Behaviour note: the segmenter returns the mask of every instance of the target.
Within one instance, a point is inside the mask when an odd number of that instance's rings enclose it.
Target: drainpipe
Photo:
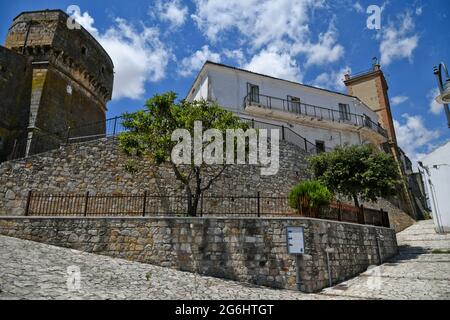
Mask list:
[[[384,240],[383,236],[382,235],[378,235],[378,233],[377,232],[375,236],[376,238],[377,248],[379,259],[380,265],[384,264],[383,263],[383,260],[381,251],[380,240]]]
[[[329,282],[329,287],[332,287],[333,285],[331,270],[329,254],[335,252],[335,249],[329,247],[325,249],[327,261],[328,276]]]

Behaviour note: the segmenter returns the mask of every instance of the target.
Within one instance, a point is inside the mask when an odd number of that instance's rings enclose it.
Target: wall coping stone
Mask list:
[[[331,220],[327,220],[307,217],[266,217],[262,218],[242,217],[212,217],[214,216],[206,217],[185,217],[163,216],[156,217],[128,216],[121,217],[115,216],[88,217],[80,216],[56,216],[52,217],[46,216],[0,216],[0,220],[46,220],[44,219],[53,220],[192,220],[196,221],[203,220],[252,220],[261,221],[265,220],[276,221],[302,221],[300,220],[309,221],[326,222],[328,223],[341,224],[380,229],[394,230],[392,227],[388,228],[379,226],[365,225],[355,223]]]

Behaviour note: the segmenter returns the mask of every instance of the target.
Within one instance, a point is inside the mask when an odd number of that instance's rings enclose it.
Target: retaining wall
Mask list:
[[[305,252],[299,259],[301,290],[307,292],[314,292],[328,286],[328,273],[325,248],[333,248],[335,252],[330,255],[330,264],[333,283],[341,282],[366,270],[368,266],[380,263],[379,252],[383,261],[397,253],[397,244],[394,230],[385,228],[305,218],[263,218],[259,219],[241,218],[59,218],[19,217],[0,217],[0,234],[89,252],[213,276],[278,288],[296,289],[296,274],[295,257],[287,254],[286,237],[286,226],[304,226]]]

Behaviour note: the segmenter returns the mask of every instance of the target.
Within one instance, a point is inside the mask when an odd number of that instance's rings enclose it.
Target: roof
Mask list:
[[[202,68],[199,72],[190,89],[187,95],[189,95],[198,79],[200,75],[207,65],[213,65],[222,67],[235,70],[242,72],[249,73],[255,75],[264,77],[297,85],[322,91],[329,93],[336,94],[357,99],[361,102],[362,102],[358,97],[339,92],[308,85],[293,81],[275,77],[247,70],[231,66],[220,63],[213,62],[208,60],[204,64]]]

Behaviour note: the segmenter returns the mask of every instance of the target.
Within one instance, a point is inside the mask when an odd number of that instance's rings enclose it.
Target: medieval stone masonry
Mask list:
[[[107,102],[112,98],[114,72],[111,58],[95,39],[84,29],[68,28],[67,23],[68,15],[59,9],[43,11],[22,13],[14,19],[6,39],[5,47],[0,47],[0,111],[0,162],[5,160],[17,147],[21,156],[31,154],[38,144],[41,151],[43,147],[50,149],[63,138],[69,128],[79,128],[87,123],[104,122]],[[78,134],[89,135],[104,133],[104,124],[84,128],[85,131]],[[30,143],[21,143],[28,138]]]
[[[314,292],[328,286],[328,272],[325,248],[330,247],[334,248],[330,263],[333,283],[338,283],[366,270],[371,265],[376,265],[398,253],[394,229],[392,229],[306,218],[249,218],[103,218],[86,219],[80,218],[4,218],[0,219],[0,234],[135,261],[143,262],[170,268],[278,288],[297,290],[295,256],[287,254],[286,245],[286,226],[302,226],[305,231],[305,249],[307,253],[299,258],[301,285],[300,290],[306,292]]]
[[[128,160],[127,156],[120,151],[114,138],[110,138],[90,142],[68,145],[52,151],[26,158],[7,162],[0,164],[0,215],[24,215],[28,191],[33,191],[53,193],[82,193],[89,191],[93,194],[97,193],[114,194],[142,194],[145,190],[151,195],[182,195],[184,191],[182,184],[176,180],[172,168],[168,165],[157,166],[151,162],[144,159],[136,159],[136,166],[143,169],[134,174],[127,172],[125,166]],[[280,143],[280,169],[277,175],[267,176],[262,176],[258,165],[229,165],[218,181],[213,184],[208,193],[221,196],[254,196],[257,192],[261,192],[263,196],[280,196],[285,197],[293,186],[301,180],[308,178],[309,174],[306,169],[305,153],[300,148],[285,142]],[[212,175],[216,174],[217,170],[211,169]]]

